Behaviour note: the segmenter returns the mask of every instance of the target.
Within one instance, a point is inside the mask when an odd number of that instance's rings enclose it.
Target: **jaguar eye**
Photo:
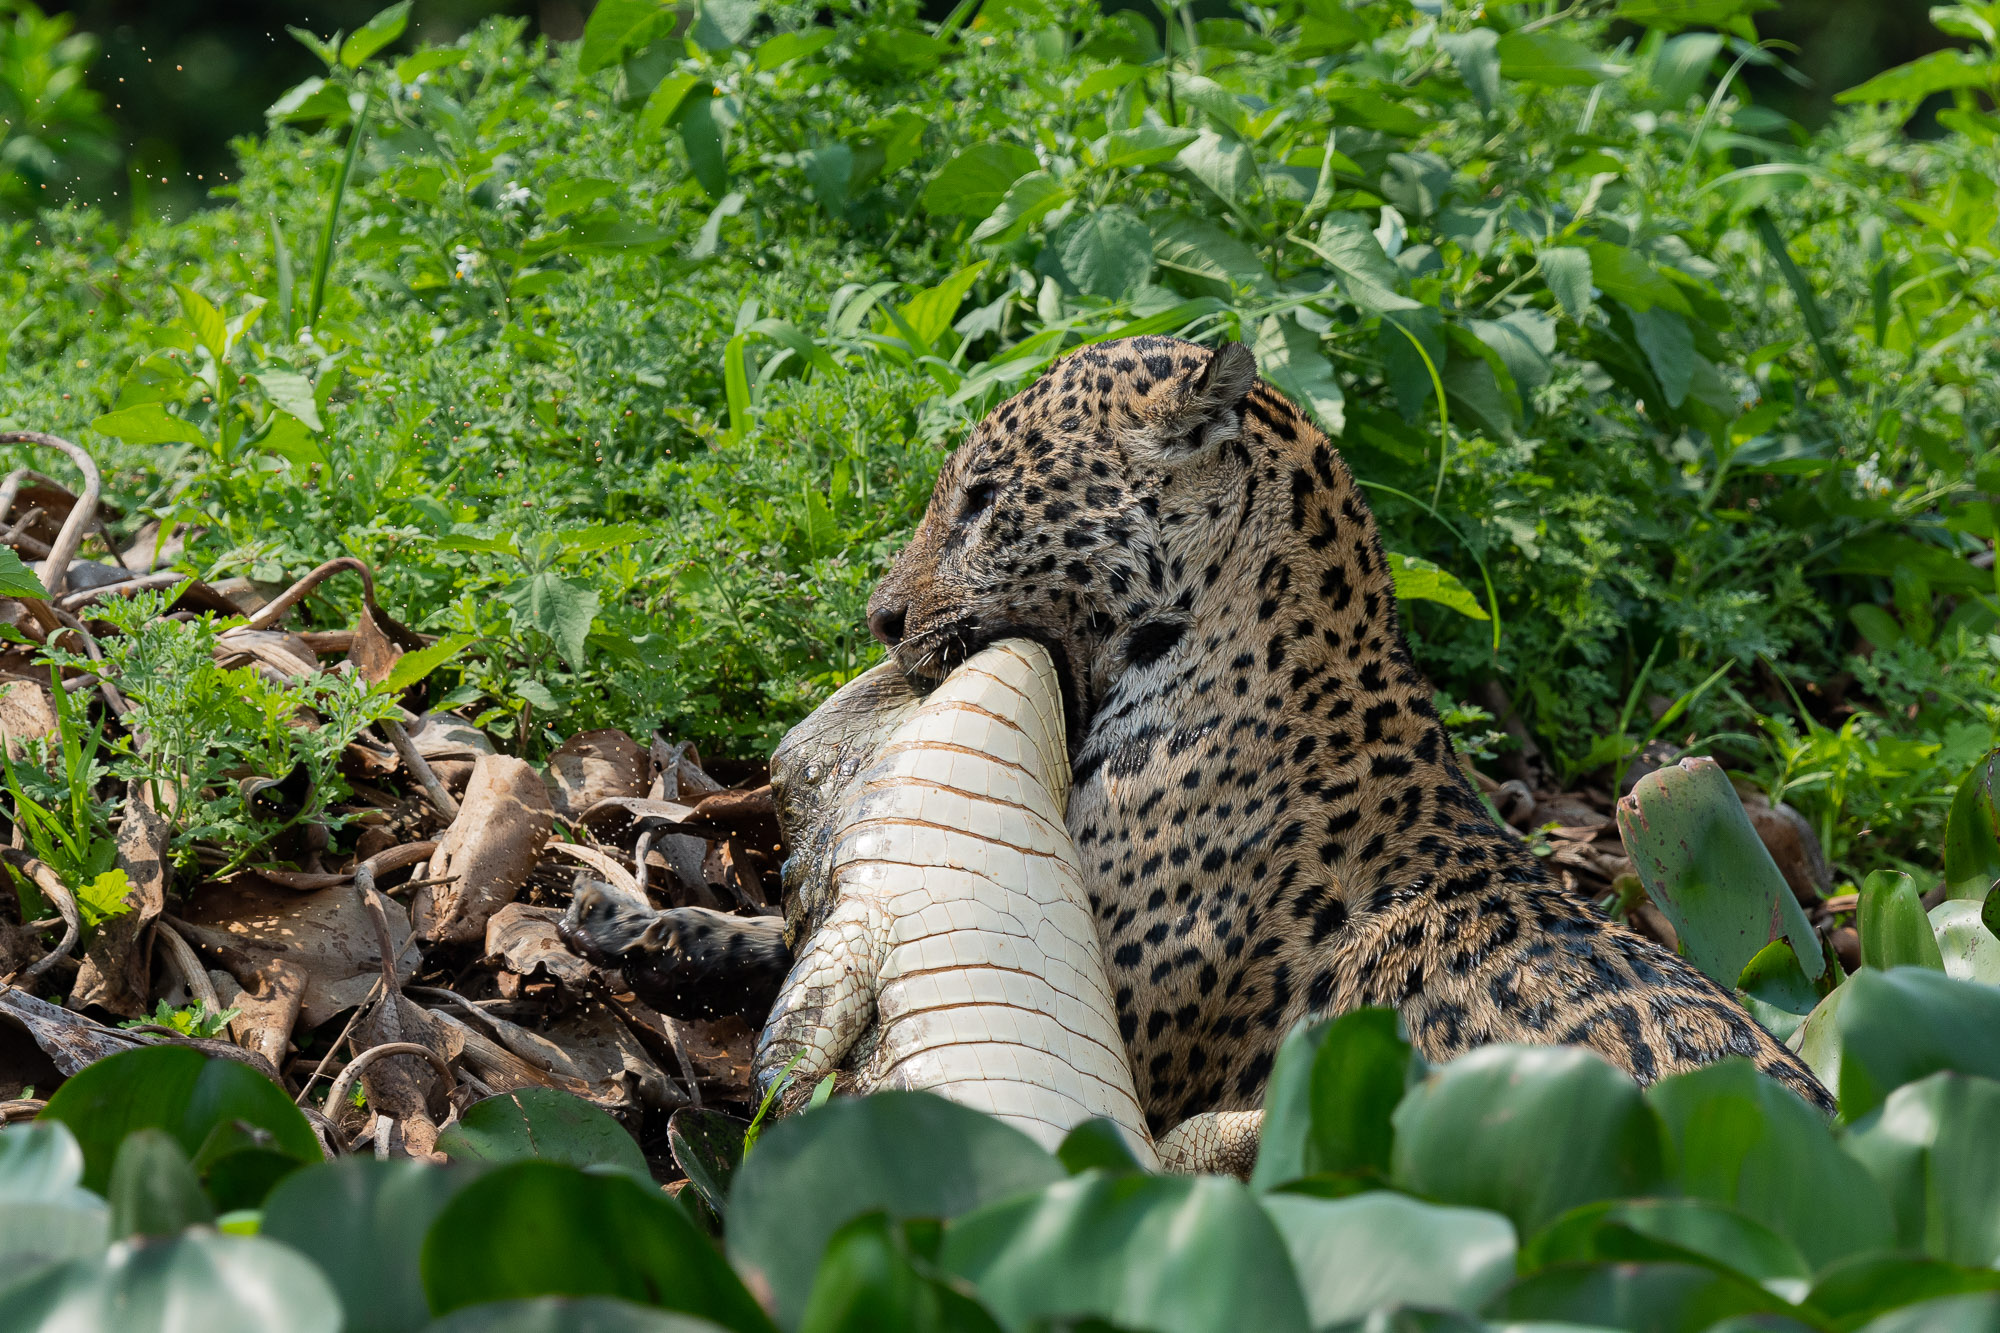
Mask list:
[[[997,485],[989,480],[974,484],[966,491],[960,514],[962,520],[976,517],[990,507],[997,493]]]

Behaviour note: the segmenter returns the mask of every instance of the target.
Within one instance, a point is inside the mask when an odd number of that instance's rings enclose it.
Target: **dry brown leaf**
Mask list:
[[[4,738],[5,752],[9,759],[18,761],[23,754],[22,740],[55,737],[58,728],[53,699],[47,687],[35,681],[13,680],[0,687],[0,738]]]
[[[352,883],[301,894],[275,885],[253,874],[203,888],[190,902],[185,920],[175,920],[184,937],[253,991],[263,967],[275,958],[300,969],[306,975],[300,1017],[307,1026],[317,1026],[362,1002],[381,975],[380,950],[373,921]],[[383,905],[398,947],[397,978],[405,983],[414,976],[422,958],[410,931],[408,913],[392,900]]]
[[[282,1069],[308,984],[308,975],[302,967],[281,958],[272,958],[255,971],[247,988],[239,985],[234,998],[224,997],[222,1005],[238,1009],[238,1015],[229,1024],[230,1037],[238,1044],[263,1056]]]
[[[275,630],[253,630],[239,626],[221,631],[215,652],[217,663],[229,669],[253,663],[282,680],[296,680],[315,674],[321,669],[318,656],[299,635]]]
[[[500,908],[487,923],[484,946],[488,960],[499,960],[508,969],[527,978],[539,968],[545,968],[549,976],[572,988],[580,988],[592,977],[591,965],[567,950],[556,931],[563,914],[557,909],[513,903]]]
[[[485,755],[475,765],[458,817],[443,834],[431,862],[432,876],[453,877],[452,881],[419,889],[414,913],[421,938],[435,942],[482,941],[488,920],[500,907],[513,900],[541,854],[553,825],[553,811],[546,788],[527,762],[507,756]]]
[[[566,820],[575,820],[598,802],[611,797],[644,797],[649,787],[649,761],[647,752],[622,731],[611,729],[577,733],[564,742],[550,757],[547,779],[555,811]]]
[[[89,945],[70,996],[71,1009],[94,1005],[133,1019],[147,1013],[150,987],[149,945],[152,926],[164,908],[168,869],[166,859],[172,825],[149,805],[137,783],[128,791],[124,817],[116,837],[118,867],[124,871],[131,886],[123,899],[132,909],[101,924]]]

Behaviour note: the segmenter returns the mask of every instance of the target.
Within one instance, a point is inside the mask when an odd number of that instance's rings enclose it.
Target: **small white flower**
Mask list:
[[[532,197],[531,190],[515,181],[509,181],[498,197],[499,204],[504,208],[512,208],[529,201]]]
[[[481,257],[478,252],[467,247],[461,246],[454,250],[454,259],[457,265],[454,275],[455,279],[463,280],[469,276],[478,265]]]
[[[1866,493],[1877,495],[1888,495],[1894,490],[1893,483],[1880,472],[1880,454],[1872,454],[1858,465],[1854,474],[1856,484]]]

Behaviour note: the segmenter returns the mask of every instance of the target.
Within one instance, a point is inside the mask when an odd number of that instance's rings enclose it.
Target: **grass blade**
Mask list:
[[[1791,255],[1784,239],[1768,210],[1760,206],[1752,212],[1752,220],[1764,245],[1777,263],[1798,304],[1809,334],[1824,368],[1846,396],[1853,397],[1854,389],[1832,348],[1829,326],[1814,293]]]
[[[340,213],[349,178],[365,133],[369,103],[365,101],[356,114],[346,152],[336,173],[316,253],[306,321],[307,328],[315,327],[322,308],[325,288],[332,261]]]

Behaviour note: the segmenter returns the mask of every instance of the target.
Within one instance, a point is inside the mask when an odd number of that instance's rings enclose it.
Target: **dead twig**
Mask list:
[[[389,740],[403,763],[425,792],[432,805],[448,823],[456,820],[459,813],[459,805],[446,789],[419,751],[401,722],[394,718],[387,718],[378,724]]]
[[[295,1104],[303,1106],[311,1089],[337,1057],[339,1050],[347,1040],[357,1022],[380,997],[384,988],[383,978],[377,978],[374,985],[362,1002],[352,1013],[326,1054],[305,1082],[295,1100]]]
[[[246,628],[254,630],[273,629],[289,610],[333,574],[344,571],[356,572],[363,580],[365,604],[372,610],[376,605],[372,572],[367,564],[355,557],[339,557],[322,564],[306,574],[256,613],[246,624]]]
[[[449,1064],[443,1057],[427,1046],[413,1042],[389,1042],[369,1048],[358,1055],[342,1069],[329,1092],[326,1104],[330,1116],[336,1116],[345,1104],[361,1071],[379,1059],[401,1055],[417,1055],[427,1059],[449,1086],[455,1079]]]
[[[169,922],[162,920],[156,926],[155,939],[180,977],[184,988],[192,999],[199,1002],[208,1016],[213,1017],[222,1014],[224,1007],[213,983],[190,945]]]
[[[29,879],[55,906],[65,926],[64,936],[52,950],[23,973],[22,981],[32,981],[71,953],[80,938],[80,915],[74,897],[51,868],[21,848],[0,848],[0,856],[11,869]]]
[[[51,598],[59,596],[66,580],[68,567],[80,545],[85,532],[95,523],[101,491],[101,475],[92,457],[79,446],[58,436],[36,431],[0,431],[0,444],[29,444],[55,449],[67,454],[84,476],[84,491],[73,505],[39,572],[42,583]]]

